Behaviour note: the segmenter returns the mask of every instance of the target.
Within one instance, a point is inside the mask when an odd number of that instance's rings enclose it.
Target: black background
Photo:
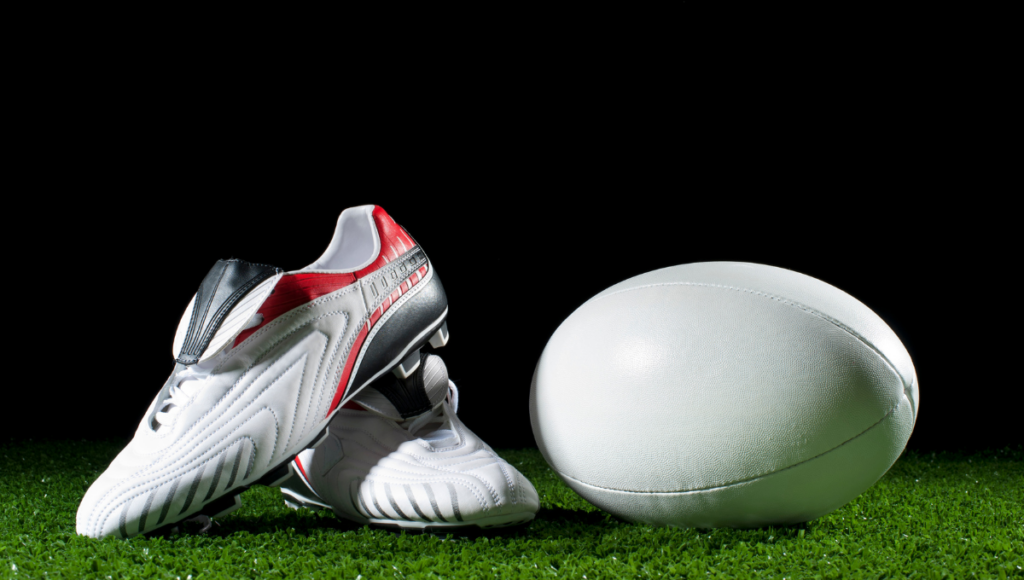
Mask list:
[[[10,139],[16,152],[7,159],[6,378],[3,430],[8,437],[128,438],[173,366],[170,345],[181,313],[215,259],[235,257],[297,270],[315,260],[330,241],[338,214],[352,205],[379,203],[424,246],[449,294],[451,343],[441,352],[462,392],[460,416],[493,447],[532,446],[527,391],[535,363],[552,331],[580,304],[609,285],[652,269],[706,260],[748,261],[789,268],[826,281],[864,302],[894,328],[913,358],[920,379],[921,409],[910,448],[935,449],[1000,447],[1024,443],[1015,367],[1020,235],[999,174],[1013,165],[1008,148],[993,146],[984,128],[999,126],[999,103],[963,97],[946,60],[849,51],[713,54],[711,49],[682,54],[667,36],[628,54],[609,44],[603,52],[565,52],[557,59],[506,51],[475,57],[460,48],[457,61],[414,61],[397,68],[377,67],[363,56],[319,63],[269,45],[260,52],[177,53],[177,44],[139,53],[99,41],[53,54],[45,67],[24,61]]]

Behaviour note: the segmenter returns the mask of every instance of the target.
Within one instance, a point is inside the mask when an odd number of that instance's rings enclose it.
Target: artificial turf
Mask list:
[[[469,537],[397,534],[348,524],[329,513],[290,510],[283,505],[277,490],[258,486],[242,494],[244,506],[206,534],[95,540],[75,535],[75,512],[83,493],[122,446],[122,442],[38,442],[13,440],[0,444],[0,578],[179,578],[183,579],[242,578],[578,578],[1024,578],[1024,447],[969,455],[907,452],[881,481],[846,506],[825,517],[800,526],[746,530],[703,530],[656,528],[622,522],[594,508],[561,483],[535,449],[500,453],[532,480],[540,493],[542,509],[532,524],[519,529]]]

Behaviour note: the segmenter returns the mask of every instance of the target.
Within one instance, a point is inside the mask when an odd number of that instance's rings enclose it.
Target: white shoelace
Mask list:
[[[154,416],[153,427],[157,431],[173,423],[181,408],[187,405],[200,390],[204,381],[210,377],[208,373],[226,353],[232,349],[230,345],[212,359],[188,367],[178,375],[178,382],[170,387],[169,396],[165,399],[161,408]],[[263,319],[263,315],[258,313],[242,328],[243,331],[259,325]]]
[[[170,425],[183,407],[187,405],[200,390],[205,376],[188,376],[197,374],[192,369],[188,369],[181,373],[182,379],[176,384],[171,386],[169,390],[169,396],[165,399],[161,408],[155,415],[153,427],[157,430]]]
[[[442,429],[446,424],[450,424],[449,412],[456,415],[458,409],[459,395],[458,390],[454,383],[449,378],[448,385],[448,393],[445,401],[434,410],[426,412],[412,420],[407,429],[411,435],[415,435],[419,429],[433,422],[438,419],[441,419],[438,430]]]

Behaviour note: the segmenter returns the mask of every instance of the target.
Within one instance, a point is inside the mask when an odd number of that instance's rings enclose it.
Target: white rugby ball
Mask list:
[[[918,382],[910,356],[893,331],[870,309],[847,293],[809,276],[776,267],[748,263],[716,262],[676,266],[643,274],[610,287],[583,304],[560,325],[547,344],[536,369],[531,390],[531,419],[537,443],[548,463],[573,490],[598,507],[629,521],[686,527],[753,527],[809,521],[839,508],[870,487],[891,467],[906,445],[917,417]]]

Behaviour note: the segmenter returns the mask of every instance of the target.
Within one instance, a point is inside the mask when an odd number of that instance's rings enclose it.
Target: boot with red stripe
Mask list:
[[[111,535],[123,538],[166,528],[187,519],[225,515],[240,506],[239,494],[253,484],[276,485],[289,476],[294,455],[321,442],[334,414],[366,386],[388,372],[404,380],[418,369],[422,346],[442,347],[447,341],[447,302],[444,290],[422,248],[378,205],[346,209],[339,218],[335,234],[326,252],[310,266],[294,272],[240,260],[219,260],[205,277],[181,319],[173,342],[174,370],[150,406],[133,439],[85,494],[77,514],[77,533],[98,538]]]

